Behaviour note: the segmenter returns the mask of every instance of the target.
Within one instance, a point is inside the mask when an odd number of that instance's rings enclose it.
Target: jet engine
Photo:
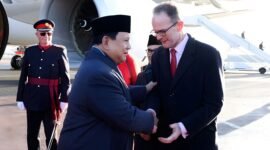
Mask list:
[[[2,37],[0,41],[1,42],[0,57],[1,58],[4,52],[6,44],[23,45],[35,44],[37,42],[34,34],[35,30],[33,29],[32,24],[39,19],[47,18],[53,20],[56,25],[54,32],[53,42],[57,44],[61,44],[66,46],[68,50],[68,55],[71,61],[81,61],[85,52],[89,47],[92,39],[92,36],[89,31],[90,30],[88,23],[94,18],[101,16],[119,14],[131,15],[131,49],[130,53],[140,59],[145,55],[145,50],[148,37],[151,30],[151,17],[153,8],[155,4],[153,1],[137,0],[138,1],[130,0],[80,0],[76,1],[58,0],[30,0],[26,1],[22,0],[5,0],[0,2],[4,6],[0,5],[0,32]],[[19,14],[15,12],[17,11],[21,12]],[[24,9],[28,7],[27,11]],[[21,6],[25,8],[20,8]]]

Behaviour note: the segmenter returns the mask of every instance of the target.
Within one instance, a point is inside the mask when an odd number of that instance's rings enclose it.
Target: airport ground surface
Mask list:
[[[220,150],[269,150],[270,146],[269,142],[270,136],[270,74],[268,73],[262,75],[255,72],[225,72],[225,79],[226,84],[225,91],[225,97],[224,106],[221,113],[218,118],[218,141]],[[19,75],[20,71],[11,70],[7,60],[1,60],[0,64],[0,137],[1,144],[0,145],[0,150],[26,150],[26,123],[25,112],[17,109],[15,100]],[[73,80],[76,73],[76,69],[72,69],[71,74]],[[43,131],[41,133],[41,140],[44,141]],[[41,149],[45,150],[44,142]]]

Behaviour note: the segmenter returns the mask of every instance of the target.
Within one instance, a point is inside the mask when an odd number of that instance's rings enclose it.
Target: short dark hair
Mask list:
[[[167,14],[171,20],[172,22],[176,22],[176,21],[180,20],[180,18],[178,14],[178,11],[176,6],[170,3],[163,3],[155,7],[153,13],[155,14],[159,14],[163,12]]]
[[[118,33],[119,32],[109,32],[111,33],[106,33],[98,35],[93,37],[93,43],[92,41],[93,46],[94,44],[98,44],[97,45],[102,43],[102,38],[105,36],[107,36],[114,40],[115,40]]]

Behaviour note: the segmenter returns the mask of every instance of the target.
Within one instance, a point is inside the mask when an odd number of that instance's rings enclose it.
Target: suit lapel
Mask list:
[[[159,58],[161,65],[160,64],[162,72],[159,72],[163,75],[161,76],[165,78],[162,78],[168,82],[165,83],[170,83],[172,79],[170,68],[170,54],[169,49],[162,49],[161,53]]]
[[[121,83],[123,87],[128,88],[128,87],[125,81],[124,80],[122,75],[118,72],[114,70],[113,71],[115,75]]]
[[[195,53],[194,49],[195,49],[194,43],[194,39],[190,37],[189,38],[189,39],[186,45],[182,56],[179,63],[178,64],[176,71],[175,76],[173,79],[171,86],[172,89],[181,78],[183,75],[188,69],[194,61],[195,59]]]

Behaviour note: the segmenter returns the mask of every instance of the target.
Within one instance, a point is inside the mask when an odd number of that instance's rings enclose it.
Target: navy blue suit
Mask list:
[[[156,50],[152,57],[152,62],[153,78],[158,82],[154,96],[156,97],[152,102],[150,106],[159,112],[159,123],[157,136],[168,137],[172,132],[168,125],[175,123],[182,122],[186,128],[189,135],[187,139],[183,139],[181,135],[178,139],[171,144],[163,144],[159,143],[157,149],[166,150],[216,150],[217,148],[215,143],[216,129],[216,118],[221,110],[223,103],[223,73],[221,57],[218,51],[214,48],[206,44],[200,42],[194,39],[188,34],[189,38],[177,68],[174,78],[172,78],[170,71],[170,54],[169,49],[159,48]]]
[[[69,106],[60,137],[59,146],[59,150],[87,150],[91,149],[96,150],[131,150],[133,141],[133,132],[140,132],[151,133],[154,123],[153,117],[151,113],[140,110],[131,105],[131,97],[128,89],[123,79],[119,73],[117,66],[109,57],[105,55],[98,49],[93,47],[88,53],[79,70],[76,75],[69,99]]]

